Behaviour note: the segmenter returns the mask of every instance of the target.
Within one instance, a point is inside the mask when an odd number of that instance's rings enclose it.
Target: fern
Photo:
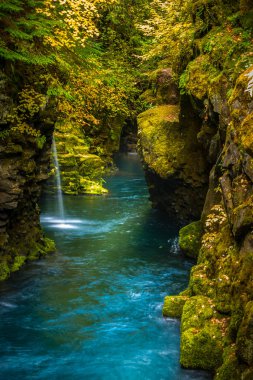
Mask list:
[[[0,3],[0,10],[1,14],[5,14],[1,12],[11,13],[18,12],[19,12],[23,10],[23,8],[21,4],[21,1],[17,0],[13,0],[11,1]]]
[[[19,61],[28,62],[28,58],[23,55],[17,52],[11,50],[6,47],[0,46],[0,57],[1,57],[7,60],[14,61]]]
[[[7,31],[10,35],[11,37],[16,38],[22,40],[31,40],[33,39],[33,35],[27,33],[22,31],[23,30],[18,29],[6,28],[5,31]]]

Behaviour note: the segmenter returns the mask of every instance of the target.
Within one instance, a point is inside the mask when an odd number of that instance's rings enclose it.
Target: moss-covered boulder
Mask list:
[[[179,295],[177,296],[166,296],[164,300],[164,303],[162,312],[164,317],[178,318],[182,318],[181,317],[183,311],[183,307],[185,303],[189,298],[188,296]]]
[[[187,256],[191,258],[197,258],[198,256],[199,250],[201,246],[201,238],[203,233],[201,221],[193,222],[179,230],[179,245],[181,249],[186,255]]]
[[[161,178],[165,178],[170,175],[174,174],[177,163],[177,158],[179,154],[183,149],[184,143],[180,137],[179,120],[179,106],[175,105],[162,105],[149,109],[138,116],[139,135],[141,151],[144,162],[147,167],[157,173]],[[173,141],[173,145],[169,143]]]
[[[224,347],[224,338],[228,323],[228,319],[218,313],[215,309],[215,305],[210,298],[202,296],[195,296],[186,302],[183,309],[181,324],[181,347],[180,362],[183,367],[190,368],[202,368],[208,370],[213,370],[219,367],[222,363],[222,358]]]

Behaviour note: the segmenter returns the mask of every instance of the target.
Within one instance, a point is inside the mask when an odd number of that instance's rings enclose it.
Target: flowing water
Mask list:
[[[54,163],[55,169],[55,174],[57,190],[57,197],[59,212],[59,216],[61,220],[61,224],[64,224],[65,219],[64,215],[64,211],[63,198],[62,191],[61,178],[59,164],[57,150],[55,140],[53,136],[52,145],[52,150]]]
[[[191,263],[180,256],[177,249],[176,232],[172,221],[165,220],[157,212],[151,209],[143,173],[136,155],[122,156],[119,161],[120,170],[108,180],[109,196],[101,197],[82,196],[76,197],[64,197],[65,226],[63,226],[56,198],[51,195],[44,199],[42,206],[42,223],[48,235],[56,240],[58,253],[40,261],[32,263],[1,286],[0,300],[1,320],[1,335],[0,346],[1,356],[0,379],[13,380],[47,379],[72,380],[194,380],[211,379],[210,375],[204,372],[184,370],[179,367],[179,321],[172,319],[164,319],[161,314],[163,298],[167,293],[174,294],[186,288]]]

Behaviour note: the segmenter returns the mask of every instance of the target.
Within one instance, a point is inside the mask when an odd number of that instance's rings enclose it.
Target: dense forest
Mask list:
[[[253,379],[253,108],[253,6],[251,0],[152,0],[40,0],[9,0],[0,2],[0,90],[0,280],[5,280],[27,263],[55,251],[54,242],[44,235],[40,225],[38,204],[46,180],[52,181],[55,171],[51,156],[53,135],[57,146],[63,193],[73,196],[83,194],[106,195],[108,191],[103,177],[116,169],[112,158],[122,144],[122,136],[138,135],[137,148],[142,161],[153,207],[166,212],[175,222],[179,230],[179,244],[182,252],[195,260],[187,289],[178,295],[167,295],[162,312],[165,317],[181,318],[181,365],[186,368],[198,368],[211,371],[216,380]]]

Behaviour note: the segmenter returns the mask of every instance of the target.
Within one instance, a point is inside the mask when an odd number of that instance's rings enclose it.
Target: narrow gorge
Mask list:
[[[1,32],[0,61],[0,277],[2,283],[0,303],[6,325],[15,325],[15,317],[25,325],[29,314],[35,332],[42,325],[46,333],[38,332],[44,351],[34,353],[32,377],[38,379],[61,377],[67,361],[66,378],[124,379],[124,372],[132,379],[174,379],[253,380],[253,97],[252,93],[253,63],[253,8],[251,0],[178,0],[174,1],[120,0],[31,1],[9,0],[0,5]],[[18,343],[7,330],[0,351],[8,363],[17,361],[21,369],[6,365],[1,373],[4,378],[29,378],[27,367],[28,358],[14,355]],[[56,169],[60,170],[64,205],[70,228],[60,230],[55,223],[58,216],[55,177]],[[135,149],[139,152],[153,210],[148,200]],[[28,334],[27,350],[33,352],[35,343],[33,334]],[[53,135],[58,154],[58,167],[52,159]],[[98,361],[102,358],[104,367],[89,358],[85,349],[91,350]],[[46,350],[60,361],[56,369]],[[24,296],[24,311],[14,309]],[[53,281],[57,302],[48,284]],[[180,355],[177,337],[180,319]],[[35,298],[41,308],[30,307]],[[59,338],[65,329],[69,339]],[[49,339],[51,326],[56,338]],[[16,303],[5,311],[13,298]],[[82,367],[82,354],[85,359],[85,372]],[[119,150],[126,154],[117,159]],[[111,351],[107,357],[102,347]],[[166,344],[171,339],[177,346]]]

